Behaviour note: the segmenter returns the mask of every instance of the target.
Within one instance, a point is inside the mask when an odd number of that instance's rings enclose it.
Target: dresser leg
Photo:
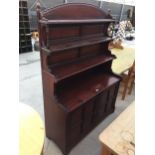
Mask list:
[[[112,155],[112,154],[107,148],[103,146],[102,149],[101,155]]]

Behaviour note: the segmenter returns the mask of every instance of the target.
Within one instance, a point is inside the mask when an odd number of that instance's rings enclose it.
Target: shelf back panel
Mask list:
[[[51,9],[51,8],[43,12],[42,11],[42,16],[49,20],[56,19],[87,19],[106,19],[111,17],[110,15],[106,13],[102,10],[95,6],[89,4],[81,3],[67,3],[69,4],[64,4]]]

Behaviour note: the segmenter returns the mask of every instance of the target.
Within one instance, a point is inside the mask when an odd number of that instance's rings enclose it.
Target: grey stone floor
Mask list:
[[[40,57],[39,52],[35,51],[33,52],[22,54],[20,54],[19,59],[19,77],[20,81],[19,82],[19,90],[20,92],[19,96],[20,102],[22,102],[29,105],[39,112],[44,122],[44,111],[43,104],[42,85],[41,78],[40,61]],[[127,95],[124,101],[121,100],[121,86],[120,88],[116,103],[116,108],[114,113],[110,115],[96,128],[84,139],[74,148],[72,150],[69,155],[99,155],[100,153],[101,145],[98,139],[98,137],[102,130],[103,130],[121,113],[135,98],[135,94],[134,90],[133,90],[131,95]],[[62,155],[62,154],[58,147],[50,140],[49,141],[46,137],[44,151],[44,155]]]

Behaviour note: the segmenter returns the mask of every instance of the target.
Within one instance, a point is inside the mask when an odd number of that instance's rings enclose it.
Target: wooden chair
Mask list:
[[[128,94],[131,94],[132,90],[135,80],[135,60],[131,68],[129,69],[127,74],[123,73],[122,76],[124,85],[123,90],[122,96],[122,100],[124,100],[127,92],[127,89],[128,91],[129,89]]]

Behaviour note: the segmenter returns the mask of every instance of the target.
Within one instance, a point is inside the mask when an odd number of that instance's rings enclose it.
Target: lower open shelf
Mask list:
[[[75,109],[92,98],[98,94],[111,86],[116,83],[120,81],[120,78],[119,78],[111,73],[104,73],[103,71],[101,72],[96,72],[90,76],[90,74],[85,75],[84,77],[80,77],[76,79],[74,79],[69,83],[67,83],[63,85],[58,93],[57,97],[60,103],[64,105],[69,111],[71,111]]]
[[[80,61],[70,63],[55,67],[51,68],[51,71],[54,76],[55,76],[57,81],[59,81],[67,77],[69,77],[78,73],[82,72],[91,68],[107,62],[113,60],[114,58],[113,56],[101,55],[97,56],[95,56],[85,59],[84,59]]]

